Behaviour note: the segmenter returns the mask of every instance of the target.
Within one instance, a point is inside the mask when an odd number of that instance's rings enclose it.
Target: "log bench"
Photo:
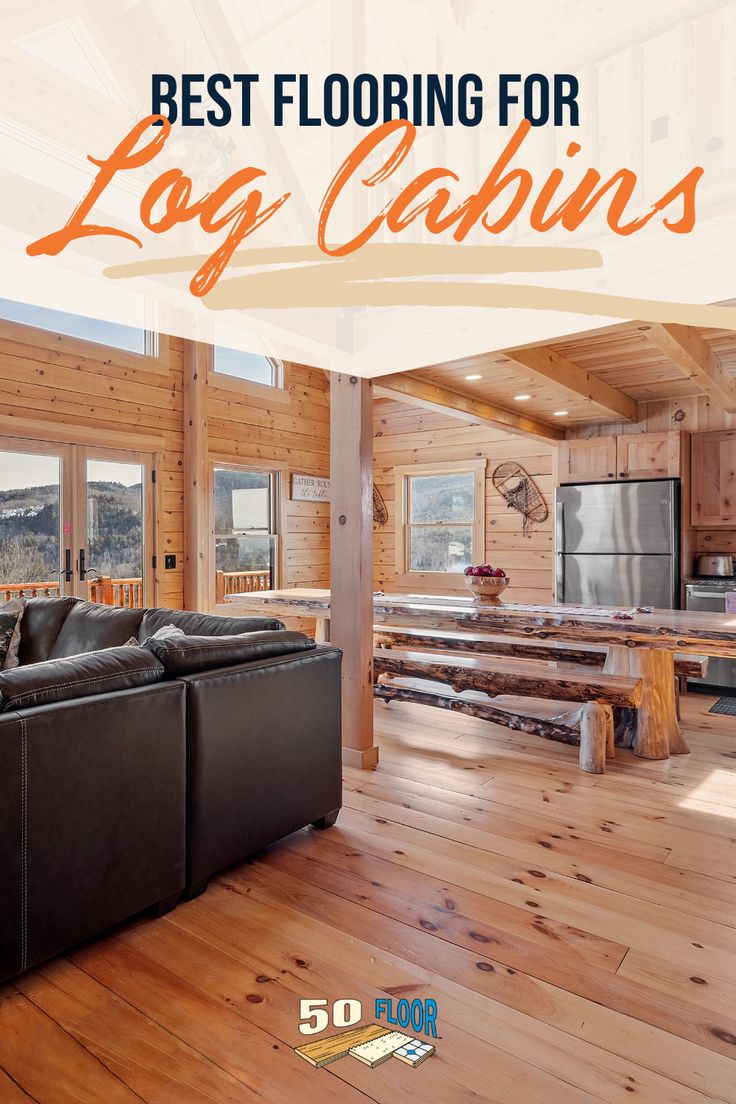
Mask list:
[[[419,649],[423,651],[437,650],[447,654],[456,652],[535,659],[551,662],[559,662],[579,666],[603,668],[607,657],[606,646],[587,645],[543,644],[528,642],[524,639],[514,640],[496,638],[488,635],[446,631],[416,630],[381,626],[374,630],[374,646],[380,648]],[[707,672],[709,656],[675,654],[675,673],[678,678],[703,677]]]
[[[604,773],[606,758],[615,755],[614,740],[613,707],[635,709],[641,702],[642,682],[635,677],[554,669],[542,662],[525,658],[520,661],[490,657],[401,650],[392,647],[374,649],[374,695],[386,701],[406,701],[454,710],[514,729],[571,744],[580,744],[580,769],[593,773]],[[466,691],[479,692],[489,697],[511,695],[581,703],[578,709],[548,720],[515,713],[481,701],[457,697]],[[381,676],[413,680],[417,679],[449,685],[454,694],[380,683]]]

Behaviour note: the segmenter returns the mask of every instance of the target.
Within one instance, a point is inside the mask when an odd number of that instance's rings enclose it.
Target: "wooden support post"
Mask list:
[[[666,759],[672,754],[684,754],[689,750],[680,730],[676,713],[674,653],[663,649],[641,648],[631,649],[619,646],[610,646],[604,669],[606,673],[637,676],[642,679],[643,692],[642,701],[636,714],[636,728],[633,737],[633,750],[640,757],[654,759]]]
[[[378,753],[373,736],[373,579],[372,512],[373,414],[372,385],[370,381],[342,374],[332,374],[331,379],[330,408],[331,438],[330,583],[331,641],[343,650],[342,695],[343,760],[347,765],[368,769],[377,765]]]
[[[207,367],[212,347],[189,341],[184,341],[183,399],[184,509],[184,603],[186,610],[209,611],[212,602],[210,572],[211,555],[209,526],[208,477]]]
[[[580,722],[580,745],[579,762],[581,770],[591,773],[604,773],[609,735],[613,730],[613,714],[610,706],[591,701],[583,707]]]

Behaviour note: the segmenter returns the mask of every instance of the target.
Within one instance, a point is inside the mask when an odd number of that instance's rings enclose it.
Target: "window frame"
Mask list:
[[[105,362],[108,366],[132,369],[163,375],[168,374],[170,366],[170,343],[168,335],[163,334],[151,325],[147,325],[144,331],[145,352],[139,353],[76,336],[66,335],[57,331],[0,317],[0,340],[29,345],[66,355]],[[146,315],[150,313],[147,306]]]
[[[273,461],[262,464],[235,461],[227,455],[209,453],[208,503],[208,560],[206,567],[211,610],[222,613],[229,608],[227,603],[218,606],[216,600],[216,542],[214,500],[215,470],[221,468],[259,474],[267,474],[273,479],[273,488],[271,506],[271,516],[274,530],[270,535],[274,543],[273,574],[273,589],[278,589],[284,572],[283,551],[285,546],[283,524],[286,513],[284,508],[285,488],[288,483],[286,465]]]
[[[486,459],[474,459],[466,461],[443,462],[397,466],[393,469],[395,481],[395,497],[397,508],[395,539],[395,569],[397,582],[405,584],[417,583],[427,578],[439,580],[458,579],[461,573],[448,571],[417,571],[410,568],[408,560],[410,550],[409,531],[410,527],[409,510],[409,477],[416,476],[445,475],[470,472],[474,478],[474,500],[473,519],[471,523],[472,537],[472,558],[474,563],[485,562],[485,505]]]
[[[210,387],[266,402],[275,402],[285,404],[290,401],[291,366],[289,362],[263,354],[264,358],[276,366],[278,382],[270,385],[229,375],[215,370],[215,346],[222,344],[218,342],[208,346],[207,365],[207,373]]]

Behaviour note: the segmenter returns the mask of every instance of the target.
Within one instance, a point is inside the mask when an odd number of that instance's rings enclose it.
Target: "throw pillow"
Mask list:
[[[20,642],[20,627],[26,604],[24,598],[15,598],[0,607],[0,669],[13,669],[19,665],[18,653]]]

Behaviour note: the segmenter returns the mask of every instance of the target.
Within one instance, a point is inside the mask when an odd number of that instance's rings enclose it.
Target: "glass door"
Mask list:
[[[18,595],[27,597],[73,595],[103,604],[133,608],[153,601],[154,504],[153,485],[154,455],[0,436],[0,603]]]
[[[77,595],[107,605],[131,608],[144,606],[150,593],[153,559],[152,456],[114,450],[78,448],[79,487],[77,498],[77,532],[80,536],[77,550]]]
[[[4,437],[0,439],[0,602],[16,597],[54,596],[73,592],[73,571],[71,508],[71,447]]]

